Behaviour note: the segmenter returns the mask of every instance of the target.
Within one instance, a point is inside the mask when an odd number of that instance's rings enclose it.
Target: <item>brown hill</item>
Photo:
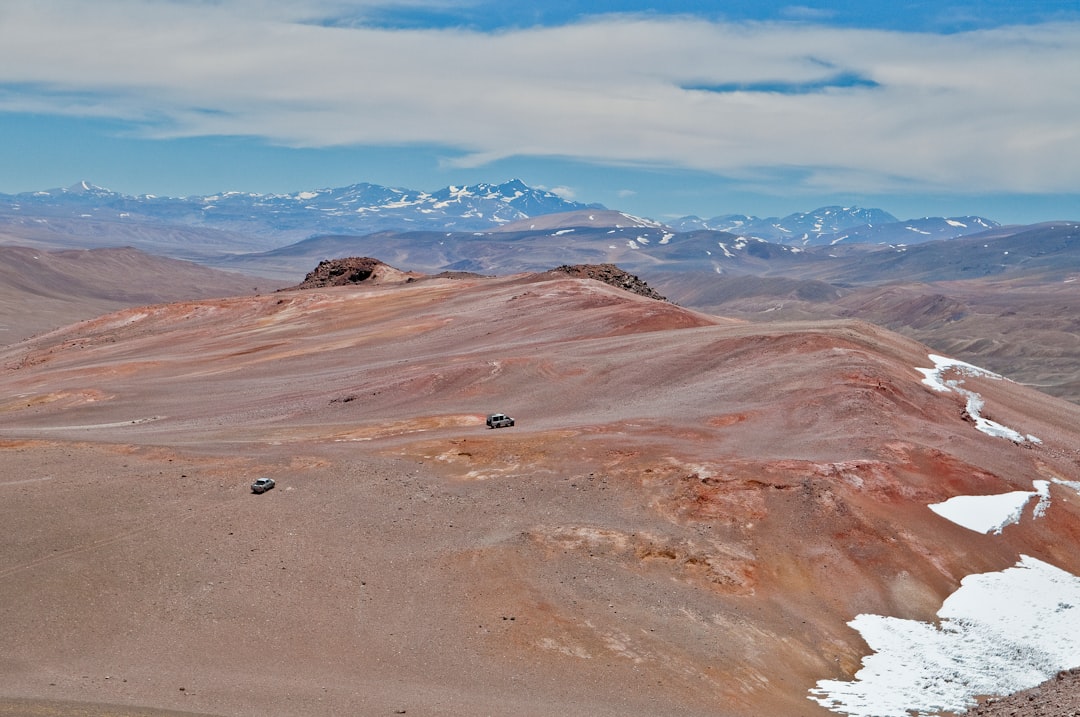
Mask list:
[[[227,296],[258,291],[260,285],[269,290],[278,285],[268,280],[210,269],[190,262],[154,256],[132,248],[48,251],[29,247],[0,246],[0,345],[12,343],[37,333],[127,307],[171,301]]]
[[[770,277],[720,277],[665,274],[652,281],[674,301],[709,312],[754,321],[781,321],[856,318],[880,325],[925,343],[938,352],[971,362],[1058,397],[1080,404],[1080,313],[1080,282],[1075,275],[1053,281],[1006,279],[984,279],[930,283],[893,283],[872,287],[833,286],[825,283]]]
[[[0,245],[29,247],[41,250],[100,249],[131,247],[147,253],[194,261],[211,261],[244,252],[258,252],[272,247],[277,244],[251,234],[210,228],[171,224],[166,221],[130,217],[113,221],[82,217],[28,214],[25,207],[13,214],[4,214],[0,209]]]
[[[929,621],[966,575],[1011,567],[1022,553],[1080,574],[1080,497],[1055,482],[1046,513],[989,536],[954,525],[926,508],[949,497],[1031,490],[1032,478],[1080,481],[1079,408],[1010,382],[965,376],[995,420],[1042,439],[1019,444],[975,430],[960,394],[933,391],[916,368],[930,366],[925,346],[857,320],[756,325],[696,313],[595,282],[552,273],[498,278],[431,279],[388,286],[363,285],[142,307],[107,315],[0,350],[0,525],[0,696],[44,706],[67,700],[216,714],[829,715],[806,695],[820,679],[851,679],[868,647],[847,622],[862,612]],[[495,410],[515,416],[516,428],[488,430],[482,417]],[[256,497],[247,486],[261,474],[277,479],[276,489]]]

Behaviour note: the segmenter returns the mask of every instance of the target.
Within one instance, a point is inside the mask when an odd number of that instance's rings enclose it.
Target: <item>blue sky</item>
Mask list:
[[[15,193],[91,181],[119,192],[180,196],[224,191],[287,192],[364,182],[430,190],[449,185],[517,178],[573,198],[660,219],[689,214],[781,215],[829,204],[881,207],[901,217],[978,214],[1011,224],[1080,216],[1080,2],[1059,0],[747,2],[670,1],[660,9],[638,2],[568,0],[556,3],[341,0],[5,0],[0,5],[0,192]]]

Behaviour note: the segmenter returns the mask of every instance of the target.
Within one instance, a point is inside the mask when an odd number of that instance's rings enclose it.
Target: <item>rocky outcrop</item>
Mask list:
[[[562,272],[574,277],[594,279],[645,297],[662,301],[668,301],[665,297],[659,294],[638,277],[627,272],[612,264],[580,264],[578,265],[564,265],[552,270],[554,272]]]
[[[290,289],[308,289],[352,285],[364,283],[392,283],[408,281],[418,275],[410,275],[371,257],[347,257],[320,261],[316,268],[307,274],[303,282]]]

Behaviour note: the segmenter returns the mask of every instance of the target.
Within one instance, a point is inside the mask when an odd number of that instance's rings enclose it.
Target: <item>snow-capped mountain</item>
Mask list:
[[[64,188],[0,196],[0,213],[15,216],[154,223],[229,231],[269,239],[293,241],[320,235],[363,235],[381,231],[483,231],[516,224],[544,216],[605,209],[602,205],[569,201],[545,189],[532,188],[517,178],[504,183],[450,186],[431,192],[366,183],[281,194],[234,192],[177,198],[148,195],[131,196],[117,193],[85,181]],[[714,230],[791,246],[823,246],[845,243],[915,244],[937,239],[951,239],[1000,226],[995,222],[979,217],[930,218],[901,221],[882,209],[830,206],[777,218],[731,214],[705,219],[689,216],[667,223],[676,232]],[[641,225],[664,226],[651,220],[638,220]]]
[[[12,213],[24,212],[44,216],[91,218],[104,221],[140,219],[297,239],[318,234],[363,234],[389,229],[446,230],[465,231],[487,229],[534,216],[602,206],[569,201],[549,191],[530,187],[516,178],[505,183],[447,187],[434,192],[388,187],[368,183],[285,194],[264,194],[236,192],[178,198],[149,195],[132,196],[116,193],[84,181],[67,188],[0,196],[0,208]]]
[[[819,246],[843,243],[915,244],[938,239],[951,239],[999,227],[998,223],[981,217],[927,218],[901,221],[891,214],[880,209],[852,207],[828,206],[811,211],[791,214],[782,218],[773,217],[763,218],[738,214],[723,215],[708,219],[687,216],[670,224],[680,231],[704,229],[718,230],[784,244],[800,246]]]
[[[605,209],[602,205],[569,201],[545,189],[532,188],[517,178],[504,183],[450,186],[431,192],[366,183],[281,194],[234,192],[178,198],[149,195],[129,196],[84,181],[65,188],[0,196],[0,214],[133,222],[138,221],[239,232],[250,236],[292,241],[328,234],[361,235],[382,231],[484,231],[525,222],[536,217]],[[715,230],[792,246],[823,246],[845,243],[915,244],[937,239],[951,239],[999,227],[998,223],[979,217],[930,218],[901,221],[883,209],[829,206],[777,218],[732,214],[703,219],[691,215],[666,224],[676,232]],[[636,219],[641,226],[665,226],[651,220]]]

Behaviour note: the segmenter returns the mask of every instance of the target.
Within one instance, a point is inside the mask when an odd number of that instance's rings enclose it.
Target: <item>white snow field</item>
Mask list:
[[[1080,578],[1035,558],[1022,556],[1018,563],[1004,571],[967,576],[938,612],[939,624],[867,614],[859,615],[848,624],[859,632],[872,650],[853,681],[820,680],[808,698],[833,711],[858,717],[905,717],[936,714],[941,711],[960,712],[975,704],[975,695],[1003,695],[1034,687],[1062,670],[1080,666],[1080,642],[1073,637],[1080,632]]]

